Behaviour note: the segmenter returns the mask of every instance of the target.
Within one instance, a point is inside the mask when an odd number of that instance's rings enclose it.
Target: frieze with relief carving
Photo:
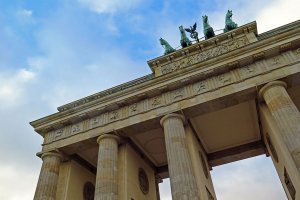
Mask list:
[[[120,112],[121,111],[118,110],[110,112],[109,117],[109,119],[110,121],[114,121],[120,118],[121,116]]]
[[[135,103],[129,106],[129,114],[130,116],[138,113],[139,111],[139,107],[138,103]]]
[[[276,56],[270,59],[268,59],[268,66],[272,66],[273,69],[275,69],[281,66],[282,64],[283,62],[284,64],[284,59],[282,55],[277,55],[279,56]]]
[[[92,128],[97,127],[103,124],[103,116],[98,116],[96,117],[95,117],[91,119],[90,120],[89,127]]]
[[[210,79],[206,79],[208,80],[205,80],[198,82],[193,85],[194,95],[200,94],[208,91],[209,89],[210,91],[210,84],[209,86]]]
[[[162,104],[162,100],[161,96],[157,96],[153,98],[152,98],[150,102],[152,102],[150,104],[152,105],[150,106],[154,108],[160,106]]]
[[[65,138],[71,135],[79,134],[87,130],[103,126],[110,123],[113,123],[120,120],[161,107],[171,102],[178,101],[194,96],[199,95],[216,90],[227,85],[237,83],[258,75],[267,73],[271,71],[290,64],[291,63],[299,62],[295,56],[299,52],[295,51],[290,51],[282,54],[280,59],[285,62],[281,62],[276,65],[268,65],[274,61],[274,57],[263,60],[241,67],[240,67],[219,75],[192,83],[181,88],[175,89],[149,99],[145,99],[134,103],[125,107],[122,107],[113,111],[103,113],[92,118],[87,122],[88,126],[84,127],[82,122],[72,125],[49,132],[49,138],[46,143]],[[234,74],[238,74],[236,78]],[[190,90],[186,88],[191,88]]]
[[[179,99],[182,99],[184,97],[185,93],[185,92],[184,88],[179,88],[181,89],[174,90],[172,93],[172,97],[173,101],[175,101]]]
[[[71,134],[76,134],[83,131],[83,123],[82,122],[80,123],[74,124],[71,129]]]
[[[220,75],[215,78],[218,86],[220,87],[228,85],[232,83],[233,81],[233,74],[232,76],[231,72],[226,72],[228,73],[224,73]]]
[[[256,63],[252,63],[254,64],[251,64],[242,68],[241,72],[240,70],[240,75],[242,79],[242,80],[253,77],[254,76],[255,76],[260,73],[260,71]]]
[[[192,65],[212,58],[226,53],[228,52],[244,46],[248,44],[249,42],[246,37],[241,37],[243,38],[237,38],[223,44],[219,44],[219,45],[210,49],[204,51],[187,57],[163,66],[161,68],[162,74],[166,74],[182,68],[185,68]]]
[[[55,131],[54,136],[55,139],[59,139],[59,138],[63,137],[64,131],[64,129],[59,129]]]

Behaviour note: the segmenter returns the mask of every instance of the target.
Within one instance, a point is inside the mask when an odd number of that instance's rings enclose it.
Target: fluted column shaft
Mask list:
[[[117,172],[118,166],[118,145],[119,137],[115,135],[111,134],[105,134],[98,137],[97,141],[99,145],[98,160],[96,180],[95,195],[95,200],[118,200],[118,176]]]
[[[296,106],[293,102],[286,90],[287,86],[285,82],[279,81],[274,81],[265,85],[260,91],[260,95],[265,101],[267,105],[282,134],[283,139],[294,160],[299,172],[300,172],[300,115],[299,111]]]
[[[172,200],[199,200],[199,199],[195,177],[193,173],[192,164],[188,150],[186,142],[185,132],[184,125],[184,118],[182,115],[174,114],[169,114],[161,119],[161,125],[163,126],[164,130],[165,139],[167,155],[169,172],[171,188],[172,196]]]
[[[56,193],[59,174],[59,169],[62,158],[61,154],[57,153],[50,152],[42,154],[42,158],[43,162],[42,167],[40,173],[38,182],[34,197],[34,200],[55,200],[56,198]]]

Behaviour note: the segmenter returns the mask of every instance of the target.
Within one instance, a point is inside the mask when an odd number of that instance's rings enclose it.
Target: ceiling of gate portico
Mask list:
[[[159,167],[159,166],[163,166],[167,164],[167,159],[165,145],[165,141],[164,137],[163,130],[162,128],[157,128],[152,130],[140,132],[131,136],[131,138],[134,143],[155,165]]]
[[[259,124],[257,113],[256,104],[254,100],[245,102],[213,112],[201,115],[195,116],[189,119],[190,123],[189,123],[195,131],[207,153],[212,153],[247,144],[261,140]],[[133,142],[143,154],[147,156],[157,167],[166,165],[167,161],[164,137],[162,128],[157,125],[154,128],[149,130],[149,126],[143,128],[141,127],[134,130],[127,131],[127,132]]]
[[[191,123],[195,130],[201,142],[207,153],[211,153],[242,145],[250,143],[256,141],[260,140],[260,132],[256,107],[255,101],[252,100],[233,106],[220,110],[195,117],[190,119]]]

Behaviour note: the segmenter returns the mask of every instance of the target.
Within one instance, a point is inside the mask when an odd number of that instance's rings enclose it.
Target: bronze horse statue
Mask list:
[[[233,14],[232,15],[232,10],[228,10],[225,18],[225,24],[224,33],[234,29],[238,27],[238,26],[235,22],[231,21],[233,20],[231,19]]]
[[[179,29],[181,34],[181,38],[180,42],[183,49],[184,48],[191,45],[192,43],[188,38],[186,35],[185,31],[183,27],[184,26],[179,26]]]
[[[203,21],[203,26],[205,39],[208,39],[214,37],[215,35],[213,28],[209,25],[208,21],[208,17],[209,16],[205,15],[203,17],[202,15]]]
[[[158,39],[160,40],[160,44],[162,45],[165,50],[164,55],[166,55],[175,51],[175,49],[171,47],[169,43],[165,40],[162,38]]]

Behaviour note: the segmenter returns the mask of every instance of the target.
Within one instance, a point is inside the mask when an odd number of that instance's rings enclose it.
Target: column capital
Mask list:
[[[281,81],[273,81],[271,82],[270,82],[265,85],[260,89],[259,94],[259,98],[262,99],[263,99],[264,93],[269,89],[273,87],[280,86],[280,87],[284,87],[285,89],[287,88],[287,84],[285,82]]]
[[[63,158],[64,158],[62,154],[58,152],[46,152],[42,154],[41,157],[42,161],[45,157],[50,156],[57,157],[61,159],[59,160],[63,160]]]
[[[186,121],[184,116],[179,114],[173,113],[165,115],[162,119],[161,117],[160,123],[162,127],[164,122],[164,121],[170,118],[177,118],[181,119],[184,124]]]
[[[119,145],[120,141],[120,137],[115,134],[103,134],[101,135],[97,138],[97,142],[99,145],[100,140],[107,138],[115,139]]]

